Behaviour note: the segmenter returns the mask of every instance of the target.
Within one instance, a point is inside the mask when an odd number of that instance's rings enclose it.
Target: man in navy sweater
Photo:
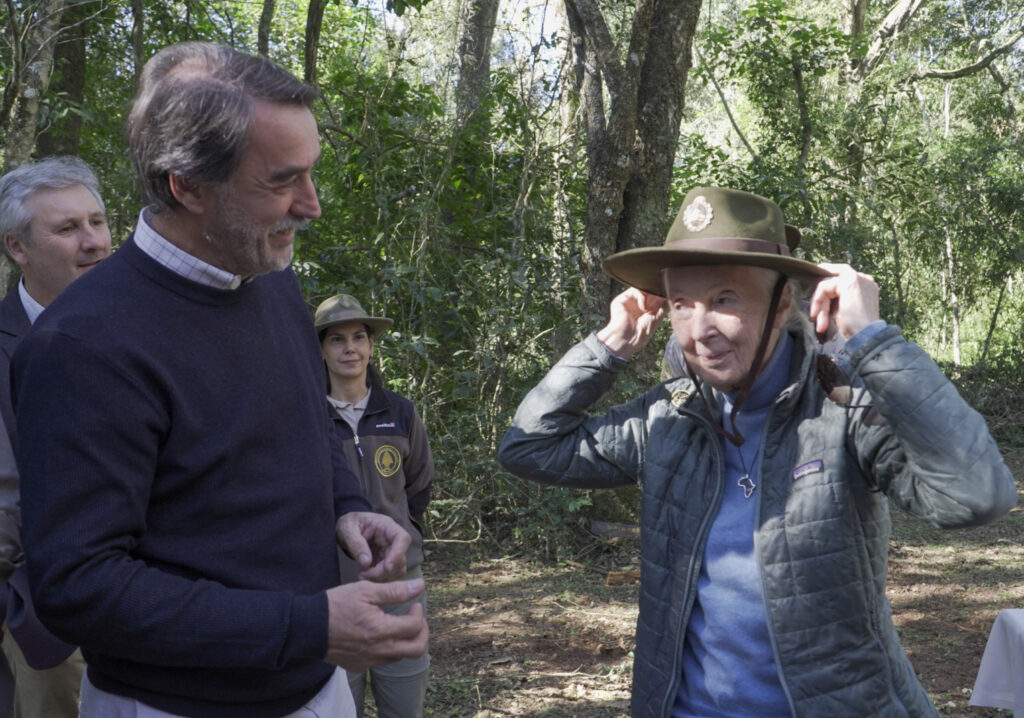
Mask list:
[[[165,47],[146,64],[128,123],[129,148],[148,201],[133,235],[113,256],[67,289],[36,323],[15,354],[12,370],[20,444],[24,544],[37,613],[58,637],[81,646],[87,665],[81,708],[82,716],[354,716],[344,671],[422,654],[428,631],[421,611],[390,617],[379,606],[409,600],[423,591],[422,580],[384,582],[403,573],[409,538],[392,520],[371,512],[330,431],[321,358],[311,319],[290,266],[294,233],[321,213],[310,173],[320,154],[311,89],[267,59],[202,42]],[[335,550],[338,541],[364,568],[361,582],[340,586]]]

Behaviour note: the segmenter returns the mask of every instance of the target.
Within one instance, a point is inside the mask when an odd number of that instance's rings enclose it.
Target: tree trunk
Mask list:
[[[901,236],[905,231],[905,224],[897,216],[892,225],[892,260],[893,264],[892,277],[892,292],[895,298],[894,318],[890,322],[900,326],[906,326],[906,286],[907,282],[904,267]]]
[[[995,307],[992,314],[982,347],[982,349],[977,363],[983,366],[987,361],[992,339],[995,330],[999,323],[1000,316],[1006,294],[1009,286],[1012,280],[1012,275],[1007,275],[1001,284],[999,293]]]
[[[553,186],[554,190],[551,227],[556,255],[566,260],[574,258],[580,245],[578,221],[574,220],[573,201],[577,168],[581,165],[581,135],[576,131],[579,108],[579,95],[571,89],[569,81],[559,83],[557,135],[554,144],[554,169]],[[578,340],[574,323],[561,322],[554,327],[552,343],[556,355],[560,355]],[[573,49],[567,45],[560,62],[558,77],[571,78],[573,65]],[[564,4],[557,4],[554,9],[560,35],[568,27]],[[570,297],[577,286],[566,287],[571,282],[564,280],[564,273],[556,273],[556,280],[561,284],[559,296]],[[566,301],[559,308],[564,317],[571,309]]]
[[[841,4],[840,30],[846,35],[850,37],[854,37],[864,32],[866,13],[869,4],[869,0],[844,0]],[[851,62],[851,69],[856,66],[856,61]]]
[[[53,65],[56,39],[65,0],[41,0],[32,11],[24,16],[23,31],[19,32],[16,18],[12,16],[8,19],[9,31],[15,43],[12,48],[14,59],[11,75],[13,98],[9,116],[5,117],[3,174],[30,160],[35,143],[42,97],[47,89]]]
[[[473,117],[489,86],[491,44],[500,0],[464,0],[460,10],[459,31],[457,56],[459,65],[458,83],[455,94],[457,121],[460,127],[466,125]]]
[[[849,107],[858,107],[861,102],[861,93],[864,81],[877,67],[884,58],[886,50],[900,31],[904,29],[917,12],[925,0],[897,0],[891,6],[885,17],[872,32],[869,41],[869,49],[863,58],[852,52],[849,57],[849,71],[843,78],[846,85],[846,102]],[[866,151],[865,140],[862,136],[861,127],[855,125],[851,130],[847,148],[847,186],[853,188],[860,187],[863,176]],[[844,0],[839,25],[841,30],[850,37],[865,33],[865,19],[870,0]],[[846,225],[854,228],[858,222],[858,207],[855,200],[849,199],[844,209],[843,220]],[[847,248],[847,261],[855,262],[857,257],[856,232],[848,232],[849,244]]]
[[[700,0],[659,0],[654,5],[653,20],[650,24],[648,48],[642,67],[637,102],[638,120],[636,130],[638,140],[635,155],[635,168],[627,186],[623,222],[619,228],[617,250],[663,243],[667,220],[673,208],[668,207],[674,163],[685,100],[686,81],[691,64],[691,47],[701,5]]]
[[[132,20],[131,39],[133,51],[134,68],[133,69],[136,86],[137,85],[147,58],[146,57],[144,41],[145,16],[143,0],[131,0],[131,6]]]
[[[586,220],[584,235],[582,308],[586,322],[602,321],[617,289],[600,268],[600,261],[615,251],[663,243],[673,166],[683,108],[693,35],[702,0],[637,0],[625,63],[620,62],[617,47],[598,6],[593,0],[566,0],[567,17],[575,56],[576,84],[581,96],[587,142],[588,180]]]
[[[959,299],[955,284],[955,260],[952,239],[948,228],[945,232],[945,243],[944,247],[946,262],[945,280],[946,284],[945,291],[947,306],[950,313],[951,325],[951,344],[954,366],[959,368],[962,362],[960,340],[961,317]]]
[[[258,53],[264,56],[268,56],[269,42],[269,37],[275,10],[275,0],[264,0],[258,28]]]
[[[88,22],[95,10],[86,3],[70,5],[62,16],[61,39],[56,45],[54,63],[55,74],[52,83],[53,96],[62,96],[62,102],[70,106],[69,111],[46,127],[37,138],[37,156],[42,157],[52,155],[79,155],[82,120],[80,109],[84,106],[87,62],[86,46]]]
[[[813,136],[813,128],[810,118],[806,86],[804,82],[803,69],[798,58],[794,55],[792,59],[792,71],[800,121],[800,152],[796,165],[796,179],[799,186],[804,186],[806,179],[806,167],[811,148]],[[808,196],[806,192],[799,192],[802,214],[800,220],[803,226],[809,226],[812,220],[812,210]]]
[[[315,86],[317,82],[317,59],[323,16],[327,0],[310,0],[307,15],[307,21],[305,31],[304,64],[304,81],[308,84]]]
[[[63,0],[45,0],[30,8],[19,18],[12,11],[8,15],[7,29],[11,45],[12,60],[9,76],[9,84],[5,89],[3,121],[4,125],[3,174],[29,161],[35,144],[42,96],[46,92],[53,66],[56,38],[64,5]],[[0,295],[5,295],[16,274],[14,264],[8,261],[0,264]]]

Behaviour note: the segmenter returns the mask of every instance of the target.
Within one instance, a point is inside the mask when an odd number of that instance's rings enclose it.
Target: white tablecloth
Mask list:
[[[1005,609],[998,614],[988,639],[969,704],[973,706],[993,707],[1014,710],[1014,718],[1024,718],[1024,609]]]

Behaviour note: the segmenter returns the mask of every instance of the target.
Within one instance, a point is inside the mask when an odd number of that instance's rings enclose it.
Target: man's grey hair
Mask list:
[[[105,206],[100,191],[99,179],[89,165],[79,158],[71,156],[52,156],[33,163],[23,165],[5,174],[0,180],[0,239],[9,235],[26,244],[31,243],[30,228],[33,217],[26,203],[29,197],[37,191],[51,189],[61,189],[81,185],[91,193],[104,212]],[[7,254],[5,241],[3,253]]]
[[[144,200],[160,207],[173,208],[180,204],[171,192],[169,178],[171,174],[183,176],[214,187],[221,186],[228,180],[239,163],[251,126],[256,100],[311,107],[317,95],[315,90],[269,59],[238,51],[226,45],[198,42],[186,42],[165,47],[145,64],[127,125],[129,151],[142,185]]]

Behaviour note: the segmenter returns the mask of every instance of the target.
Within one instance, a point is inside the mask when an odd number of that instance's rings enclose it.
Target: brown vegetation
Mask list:
[[[568,718],[620,718],[628,715],[637,584],[605,585],[609,571],[635,571],[635,556],[621,549],[597,557],[550,566],[521,558],[476,556],[450,544],[434,544],[427,564],[433,676],[428,698],[429,717],[558,716]],[[991,624],[1001,608],[1024,607],[1024,510],[1017,508],[1007,517],[986,528],[942,532],[895,512],[890,558],[889,597],[904,646],[941,714],[966,718],[1006,716],[1010,713],[993,709],[976,711],[967,705]],[[1016,476],[1024,466],[1024,450],[1016,450],[1006,456]]]

